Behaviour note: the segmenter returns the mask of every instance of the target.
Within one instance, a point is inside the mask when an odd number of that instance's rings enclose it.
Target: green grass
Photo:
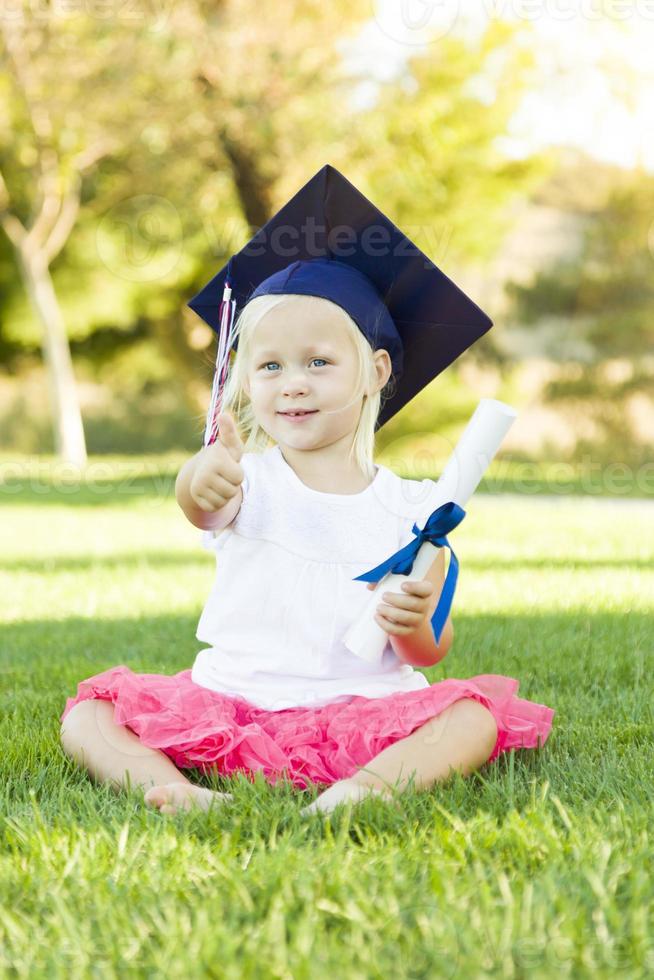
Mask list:
[[[137,671],[171,673],[189,667],[200,645],[193,634],[214,574],[213,560],[172,500],[172,483],[137,465],[131,493],[112,470],[100,489],[79,485],[67,493],[38,482],[4,485],[1,526],[0,669],[0,976],[21,977],[423,977],[649,977],[654,971],[652,641],[654,506],[636,501],[477,495],[451,539],[461,564],[454,614],[456,638],[447,659],[426,672],[429,679],[499,672],[520,679],[520,695],[556,708],[553,730],[544,748],[505,755],[476,774],[404,796],[402,813],[374,799],[324,818],[301,819],[298,812],[316,793],[258,780],[191,777],[235,794],[235,802],[210,814],[163,815],[144,806],[138,792],[119,795],[96,785],[62,754],[58,718],[79,680],[122,662]]]

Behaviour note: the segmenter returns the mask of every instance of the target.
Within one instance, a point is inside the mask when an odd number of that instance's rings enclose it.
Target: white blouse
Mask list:
[[[260,453],[244,453],[240,461],[244,471],[242,507],[234,521],[225,530],[201,532],[201,545],[217,555],[216,577],[198,623],[197,639],[210,645],[198,653],[192,669],[192,680],[199,685],[227,695],[243,697],[258,707],[273,710],[309,705],[317,706],[352,695],[378,699],[394,692],[422,689],[430,685],[422,673],[398,660],[388,639],[381,662],[373,665],[354,656],[343,644],[343,636],[371,597],[366,582],[352,580],[375,566],[413,539],[413,522],[422,527],[432,511],[445,502],[442,491],[432,479],[412,480],[401,478],[381,464],[368,488],[356,494],[335,494],[314,490],[302,482],[276,445]]]

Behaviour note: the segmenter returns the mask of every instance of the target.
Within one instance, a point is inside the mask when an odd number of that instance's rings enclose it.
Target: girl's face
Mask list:
[[[362,406],[363,393],[355,397],[358,372],[358,357],[339,310],[330,301],[295,295],[292,300],[269,311],[256,326],[246,387],[258,424],[280,445],[298,449],[314,449],[329,445],[356,430]],[[300,409],[313,412],[300,421],[295,421],[282,414],[293,409]]]

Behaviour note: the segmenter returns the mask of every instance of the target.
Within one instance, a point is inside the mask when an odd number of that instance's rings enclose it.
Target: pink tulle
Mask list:
[[[178,768],[215,769],[225,776],[241,770],[249,779],[258,769],[273,786],[284,775],[297,787],[304,788],[311,783],[329,784],[352,775],[389,745],[406,736],[459,699],[471,698],[488,707],[497,722],[498,736],[490,761],[510,749],[532,748],[545,744],[552,726],[554,709],[516,696],[520,681],[503,675],[485,674],[465,679],[445,679],[420,690],[371,699],[359,696],[318,707],[298,707],[275,711],[258,708],[242,698],[215,693],[192,682],[190,668],[173,675],[137,673],[121,664],[80,682],[76,696],[67,699],[61,721],[78,701],[96,698],[113,702],[115,721],[132,729],[145,745],[165,752]]]

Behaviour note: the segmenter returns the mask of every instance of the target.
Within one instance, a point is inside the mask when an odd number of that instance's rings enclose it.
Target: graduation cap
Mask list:
[[[338,304],[351,316],[375,350],[382,348],[389,352],[396,381],[395,393],[382,405],[375,428],[380,428],[493,325],[490,318],[373,204],[334,167],[325,164],[187,304],[220,336],[216,372],[205,434],[205,445],[217,437],[215,418],[226,373],[230,348],[238,349],[231,336],[236,310],[260,295],[285,293],[320,296]]]

